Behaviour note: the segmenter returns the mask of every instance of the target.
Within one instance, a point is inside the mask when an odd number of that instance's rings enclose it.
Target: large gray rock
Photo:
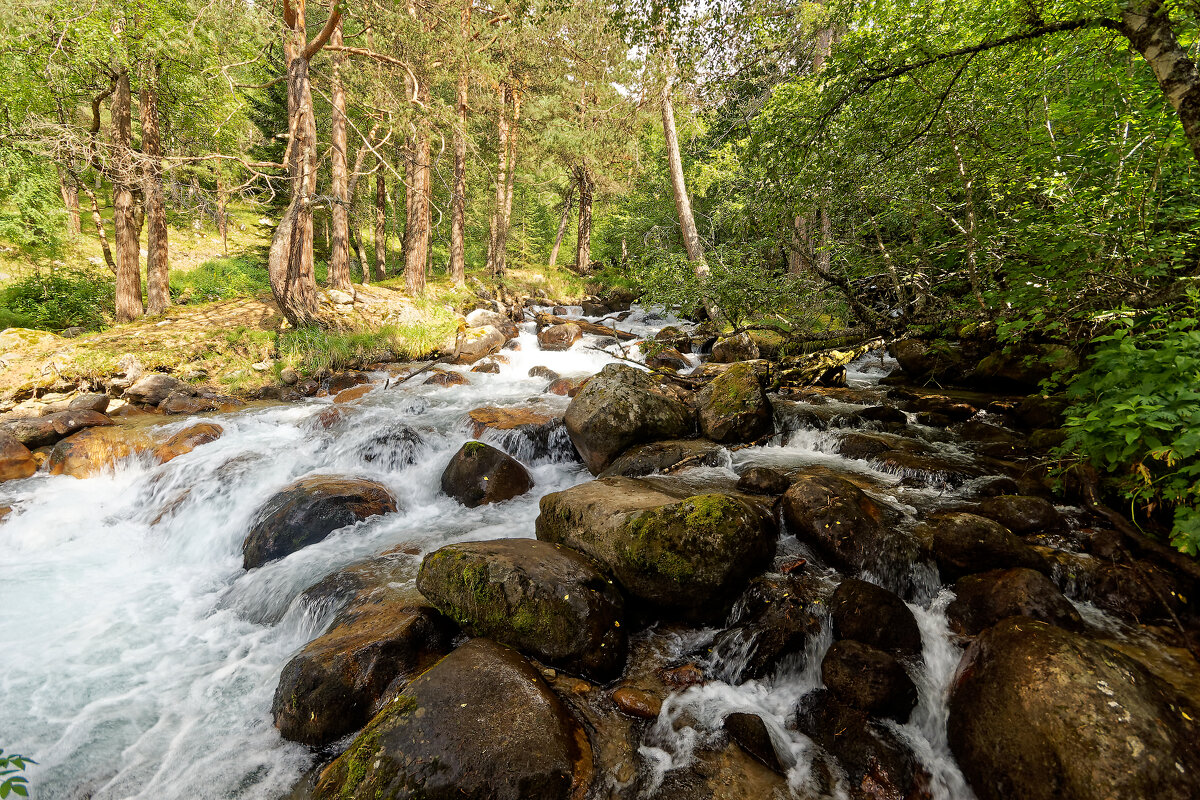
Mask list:
[[[125,399],[134,403],[152,406],[157,406],[173,392],[195,393],[190,391],[190,387],[181,380],[162,373],[149,373],[135,381],[124,393]]]
[[[608,578],[602,574],[590,559],[572,550],[533,539],[510,539],[449,545],[425,556],[416,583],[422,594],[472,635],[484,636],[515,647],[545,662],[603,682],[619,674],[625,659],[626,641],[623,623],[624,600]]]
[[[617,476],[638,477],[666,470],[685,461],[687,466],[718,466],[722,461],[726,449],[715,442],[704,439],[672,440],[638,445],[627,450],[602,472],[600,477],[612,477]]]
[[[525,467],[503,451],[481,442],[473,441],[464,444],[452,459],[443,472],[440,484],[443,491],[469,508],[492,503],[501,502],[526,493],[533,487],[533,481]]]
[[[980,800],[1059,800],[1190,800],[1200,796],[1200,710],[1130,658],[1095,641],[1042,622],[1014,616],[983,632],[963,655],[950,692],[949,742],[959,764]]]
[[[1042,557],[1006,528],[994,520],[968,513],[949,512],[931,515],[913,533],[930,548],[944,581],[952,581],[966,575],[994,570],[1021,567],[1048,572],[1048,566]]]
[[[369,517],[396,511],[398,507],[395,498],[387,488],[374,481],[333,476],[311,476],[293,482],[272,496],[258,511],[243,545],[244,569],[251,569],[282,557],[324,539],[333,531]]]
[[[408,685],[321,775],[313,795],[316,800],[565,800],[584,793],[590,759],[586,735],[539,673],[520,653],[486,639],[474,639],[463,645]]]
[[[1008,617],[1025,616],[1070,629],[1076,629],[1082,626],[1081,617],[1075,608],[1046,576],[1026,567],[993,571],[964,577],[954,584],[955,599],[946,610],[953,630],[964,635],[974,635]]]
[[[681,498],[667,493],[642,480],[626,478],[605,478],[544,496],[536,526],[538,539],[571,547],[591,557],[612,574],[629,595],[661,613],[692,619],[705,619],[724,612],[752,575],[764,569],[775,549],[776,532],[773,520],[758,506],[734,496],[711,494]]]
[[[519,330],[514,322],[506,316],[494,311],[483,309],[477,309],[467,314],[465,320],[468,327],[480,328],[486,326],[491,326],[503,334],[507,340],[517,338]]]
[[[589,380],[586,386],[572,399],[564,417],[568,434],[592,474],[599,474],[613,462],[619,454],[634,445],[653,441],[682,438],[692,433],[694,426],[692,410],[654,381],[647,373],[626,365],[610,364]]]
[[[507,340],[505,333],[490,325],[485,325],[481,327],[469,327],[458,335],[456,342],[456,352],[455,363],[462,364],[468,364],[473,363],[489,355],[499,352]]]
[[[113,425],[113,421],[104,414],[89,410],[70,410],[54,413],[44,416],[19,419],[6,423],[3,429],[24,446],[31,449],[53,445],[65,438],[85,428]]]
[[[698,397],[699,420],[702,433],[711,440],[722,443],[749,442],[771,433],[773,429],[773,419],[771,406],[761,386],[758,376],[750,365],[737,362],[705,386]]]

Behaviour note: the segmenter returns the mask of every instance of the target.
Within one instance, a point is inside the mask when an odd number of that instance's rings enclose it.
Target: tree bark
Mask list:
[[[968,171],[952,126],[947,122],[947,130],[956,161],[958,173],[964,194],[966,212],[965,245],[966,265],[972,292],[981,309],[986,309],[986,304],[982,294],[978,270],[978,256],[976,214],[973,193],[973,179]]]
[[[227,256],[228,252],[228,216],[227,212],[228,200],[228,190],[219,167],[216,171],[217,198],[217,218],[218,230],[222,240],[223,251]]]
[[[348,227],[349,238],[359,261],[363,285],[370,284],[370,266],[361,235],[361,223],[359,215],[353,213],[356,204],[357,190],[366,158],[371,149],[368,143],[375,141],[378,130],[378,125],[374,125],[371,129],[362,145],[358,149],[352,175],[350,177],[348,191],[348,210],[353,216],[352,227]]]
[[[461,287],[465,282],[465,181],[467,148],[466,137],[468,107],[469,67],[464,58],[457,81],[456,92],[457,119],[453,134],[454,165],[451,207],[451,219],[449,269],[452,281]],[[469,34],[471,15],[474,0],[465,0],[460,19],[460,33],[465,47]]]
[[[507,113],[508,97],[509,92],[507,84],[501,82],[498,88],[499,109],[497,127],[498,159],[495,200],[490,226],[486,265],[489,273],[498,276],[502,267],[498,267],[501,256],[499,252],[500,240],[499,236],[502,214],[507,194],[507,161],[509,153],[508,137],[509,133]]]
[[[143,189],[147,227],[147,262],[148,312],[153,315],[163,314],[170,305],[168,233],[163,188],[162,150],[159,129],[157,94],[159,65],[146,65],[139,101],[139,112],[142,131],[142,149],[147,161],[143,170]]]
[[[141,290],[139,232],[131,183],[135,180],[132,147],[131,97],[130,78],[127,70],[122,70],[118,75],[111,106],[111,135],[113,147],[112,181],[117,273],[116,280],[116,318],[118,322],[129,322],[143,315],[144,308]]]
[[[305,0],[283,0],[284,51],[287,70],[289,122],[288,166],[291,180],[292,198],[274,235],[268,258],[268,274],[275,299],[288,322],[294,326],[318,323],[316,287],[313,266],[313,196],[315,192],[317,167],[316,130],[309,74],[309,60],[328,40],[340,21],[341,7],[335,6],[323,30],[312,42],[308,42],[305,15]]]
[[[381,281],[386,278],[387,246],[386,221],[386,176],[384,170],[384,165],[381,160],[376,174],[375,217],[374,237],[375,241],[375,274],[376,280]]]
[[[423,115],[417,125],[412,154],[412,169],[408,194],[412,201],[408,206],[406,225],[405,277],[407,290],[412,297],[424,295],[426,280],[425,275],[429,256],[431,240],[432,183],[430,167],[431,149],[431,129],[429,120]],[[430,98],[428,83],[424,82],[418,92],[418,98],[425,107],[429,106]]]
[[[81,232],[79,197],[78,187],[66,170],[59,167],[58,172],[60,191],[67,215],[68,231],[71,237],[78,237]]]
[[[552,248],[548,263],[549,267],[553,268],[555,266],[562,241],[564,237],[573,204],[573,197],[575,189],[575,185],[573,181],[568,188],[564,196],[562,212],[554,244]]]
[[[519,89],[510,88],[509,95],[512,105],[512,115],[509,127],[508,144],[507,172],[505,182],[504,201],[497,231],[496,274],[503,275],[507,268],[507,245],[512,222],[512,214],[514,194],[517,149],[521,104],[521,95]]]
[[[107,238],[105,227],[95,192],[85,183],[80,182],[76,184],[86,193],[90,201],[91,215],[102,250],[104,260],[108,268],[115,275],[118,271],[114,257]]]
[[[579,205],[578,232],[576,250],[576,271],[580,274],[586,274],[590,267],[590,241],[592,222],[592,206],[594,186],[594,181],[588,167],[583,164],[575,166],[576,184],[579,190]]]
[[[332,106],[331,125],[331,187],[333,198],[331,213],[332,221],[332,239],[330,248],[329,274],[328,279],[330,287],[349,292],[352,286],[349,264],[349,235],[348,212],[349,197],[347,167],[347,132],[345,91],[340,74],[344,56],[339,50],[333,50],[331,60],[331,102]],[[330,44],[336,48],[343,44],[342,25],[340,20],[330,37]]]

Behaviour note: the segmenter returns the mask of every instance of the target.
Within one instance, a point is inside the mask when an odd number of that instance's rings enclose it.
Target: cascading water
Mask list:
[[[329,623],[333,609],[310,607],[298,599],[305,588],[346,565],[396,546],[423,554],[452,541],[532,536],[540,497],[589,479],[560,428],[538,441],[490,431],[483,436],[527,463],[535,482],[532,493],[504,503],[468,509],[440,493],[439,476],[453,453],[474,435],[466,414],[477,407],[530,405],[559,416],[569,399],[544,393],[546,378],[528,378],[529,368],[543,365],[567,377],[594,374],[622,350],[589,335],[567,352],[542,352],[528,323],[498,374],[470,373],[470,384],[445,388],[424,384],[425,376],[378,386],[347,414],[326,427],[316,421],[331,401],[320,399],[214,417],[226,431],[220,439],[162,465],[132,460],[108,474],[81,480],[43,475],[0,485],[0,502],[15,510],[0,526],[0,612],[0,747],[38,759],[28,773],[37,798],[278,799],[313,762],[309,749],[282,740],[271,721],[271,700],[284,663]],[[812,793],[815,745],[794,729],[795,708],[803,696],[821,686],[821,659],[833,640],[827,622],[806,648],[764,679],[744,680],[736,649],[715,650],[706,671],[717,679],[668,697],[642,746],[643,792],[653,790],[667,772],[688,764],[695,749],[719,736],[726,715],[744,710],[761,716],[797,795]],[[242,569],[241,545],[252,517],[264,500],[291,481],[309,474],[351,475],[380,481],[395,493],[401,511],[367,520],[249,573]],[[947,498],[945,482],[838,455],[839,433],[803,422],[815,410],[826,418],[865,407],[836,401],[819,408],[800,402],[798,417],[777,405],[777,437],[767,446],[737,450],[721,466],[689,469],[671,480],[730,485],[745,468],[827,466],[870,482],[876,498],[910,520],[917,506],[936,506]],[[908,724],[894,726],[932,777],[931,792],[940,800],[971,800],[946,743],[947,689],[960,653],[947,628],[944,610],[951,597],[930,575],[909,576],[923,647],[921,663],[913,666],[920,701]],[[852,386],[869,388],[895,363],[873,354],[852,364],[846,373]],[[681,320],[638,310],[618,327],[643,336]],[[699,652],[712,643],[716,630],[694,632],[671,645],[680,654]],[[926,440],[951,460],[970,456],[930,428]],[[780,551],[816,561],[796,538],[784,533]]]

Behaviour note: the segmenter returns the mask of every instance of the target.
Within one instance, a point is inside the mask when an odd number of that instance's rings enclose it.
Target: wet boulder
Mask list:
[[[700,429],[707,438],[724,443],[736,443],[753,441],[771,433],[773,429],[773,419],[771,406],[752,367],[739,363],[732,366],[705,386],[698,398]]]
[[[855,578],[848,578],[842,582],[834,592],[829,604],[829,609],[835,638],[857,640],[900,658],[913,659],[921,654],[922,643],[920,631],[913,613],[900,597],[883,587]]]
[[[1066,522],[1062,514],[1048,501],[1039,497],[1016,495],[1000,495],[983,500],[978,506],[977,514],[995,520],[1016,534],[1021,535],[1038,532],[1063,530],[1066,526]]]
[[[630,716],[641,719],[653,719],[659,716],[662,706],[662,699],[648,692],[627,685],[623,685],[615,689],[612,693],[613,704],[624,713]]]
[[[5,424],[3,429],[25,447],[32,449],[53,445],[63,439],[85,429],[89,428],[113,425],[113,421],[104,414],[89,410],[69,410],[49,414],[45,416],[17,419]]]
[[[500,372],[500,365],[494,361],[488,360],[484,360],[472,367],[470,371],[474,373],[497,374]]]
[[[578,393],[587,379],[580,380],[563,377],[564,378],[558,378],[550,382],[545,391],[545,393],[574,398]]]
[[[222,436],[224,431],[221,426],[213,423],[200,423],[190,426],[174,434],[155,450],[155,456],[160,462],[165,463],[177,457],[190,452],[200,446],[217,440]]]
[[[537,338],[540,349],[548,351],[564,351],[569,349],[582,338],[582,330],[579,325],[572,323],[565,323],[549,326],[538,332]]]
[[[761,717],[755,714],[740,712],[735,712],[726,716],[723,722],[723,727],[733,741],[737,743],[741,748],[769,769],[785,776],[788,770],[783,766],[772,742],[769,731]]]
[[[551,381],[559,379],[561,375],[548,367],[542,365],[538,365],[529,369],[528,374],[529,377],[541,378]]]
[[[650,367],[662,369],[679,370],[689,369],[692,365],[682,354],[673,348],[664,348],[647,356],[645,360],[646,365]]]
[[[469,508],[508,500],[526,493],[533,487],[533,481],[525,467],[503,451],[484,443],[473,441],[464,444],[451,460],[441,476],[441,490]]]
[[[124,398],[130,402],[150,406],[157,406],[172,393],[177,392],[194,394],[190,387],[184,382],[177,378],[161,373],[148,373],[136,380],[124,393]]]
[[[1010,616],[1024,616],[1069,629],[1078,629],[1082,623],[1079,613],[1051,581],[1042,573],[1026,568],[1014,568],[967,576],[957,581],[954,587],[956,597],[946,610],[952,629],[963,635],[974,635]]]
[[[742,333],[731,337],[718,339],[712,348],[710,360],[719,363],[731,363],[755,360],[760,357],[759,347],[747,333]]]
[[[0,482],[29,477],[36,472],[37,464],[30,450],[26,447],[14,436],[6,431],[0,430]]]
[[[797,727],[837,760],[845,776],[846,788],[851,800],[904,800],[926,797],[930,778],[915,755],[889,727],[870,718],[865,712],[840,702],[827,690],[818,690],[802,698],[797,717]]]
[[[866,644],[850,639],[836,641],[827,652],[822,662],[822,680],[839,701],[874,716],[891,718],[904,723],[917,704],[917,689],[900,661],[890,654]]]
[[[953,581],[966,575],[1000,569],[1022,567],[1047,572],[1048,567],[1044,560],[1018,537],[1002,525],[990,519],[969,513],[950,512],[932,515],[916,528],[915,535],[929,546],[943,581]]]
[[[786,492],[792,482],[790,477],[785,473],[769,467],[752,467],[741,474],[736,487],[739,491],[755,494],[778,496]]]
[[[809,473],[798,476],[782,498],[784,517],[789,527],[799,536],[812,544],[837,567],[857,571],[868,570],[892,580],[899,581],[910,572],[912,566],[922,555],[917,539],[888,522],[882,507],[851,482],[836,476]]]
[[[460,364],[471,364],[489,355],[499,352],[507,340],[506,335],[492,325],[486,325],[482,327],[468,327],[459,334],[456,340],[454,362]]]
[[[470,380],[461,373],[452,371],[434,369],[431,374],[424,382],[425,385],[431,385],[443,387],[450,387],[460,385],[469,384]]]
[[[1014,616],[983,632],[964,654],[951,688],[948,734],[950,747],[979,800],[1071,798],[1075,800],[1145,799],[1186,800],[1200,796],[1200,753],[1194,745],[1200,735],[1200,711],[1134,660],[1091,639],[1039,621]]]
[[[601,473],[599,477],[638,477],[666,470],[680,465],[693,466],[717,466],[724,460],[725,448],[714,442],[704,439],[656,441],[633,447],[626,451]]]
[[[516,648],[545,662],[599,682],[618,676],[625,661],[626,643],[623,621],[624,601],[618,590],[590,559],[572,550],[533,539],[504,539],[445,546],[425,557],[417,579],[417,588],[439,609],[474,636],[484,636]]]
[[[1070,405],[1070,400],[1064,395],[1032,395],[1020,401],[1015,410],[1015,416],[1022,427],[1028,429],[1050,429],[1062,427],[1065,414]]]
[[[942,341],[931,343],[915,339],[903,339],[889,345],[889,352],[899,363],[902,370],[918,382],[954,383],[962,379],[970,370],[960,346]]]
[[[429,800],[565,800],[582,794],[590,777],[587,739],[576,721],[533,666],[517,652],[486,639],[471,639],[410,683],[393,701],[387,704],[341,756],[322,772],[313,795],[316,800],[371,800],[378,798],[422,798]]]
[[[448,652],[455,627],[417,596],[406,596],[383,585],[359,592],[358,600],[338,615],[328,632],[309,643],[284,667],[274,696],[272,711],[275,725],[285,739],[320,748],[366,725],[395,681],[415,676]]]
[[[113,468],[122,460],[153,451],[156,445],[152,439],[140,430],[114,427],[93,427],[75,433],[57,443],[50,454],[48,470],[52,475],[70,475],[77,478],[85,478]]]
[[[477,309],[467,314],[465,321],[468,327],[479,328],[490,326],[498,331],[508,340],[515,339],[520,334],[517,326],[510,318],[494,311],[483,309]]]
[[[767,574],[754,578],[735,605],[738,613],[733,625],[718,635],[713,643],[712,651],[722,657],[723,678],[736,683],[749,679],[766,678],[785,657],[803,653],[813,637],[820,635],[823,626],[824,608],[829,598],[829,589],[823,580],[813,575],[802,573],[789,575]]]
[[[1053,581],[1068,597],[1089,602],[1106,611],[1127,620],[1140,623],[1169,620],[1166,603],[1175,614],[1185,613],[1186,599],[1193,593],[1183,589],[1173,575],[1149,561],[1139,561],[1136,566],[1089,554],[1035,547],[1051,566],[1050,574]]]
[[[1051,344],[1030,344],[1021,348],[996,350],[985,356],[975,367],[971,378],[974,383],[991,388],[1003,390],[1012,389],[1029,390],[1038,388],[1042,381],[1061,371],[1072,372],[1078,369],[1080,361],[1077,354],[1063,345]]]
[[[630,366],[610,364],[588,382],[571,401],[564,418],[568,433],[588,468],[594,474],[599,474],[613,462],[617,456],[632,446],[646,442],[681,438],[691,434],[694,428],[693,413],[688,406],[656,382],[646,373]]]
[[[741,499],[716,493],[681,498],[667,493],[644,480],[614,477],[597,480],[542,497],[536,528],[538,539],[571,547],[592,558],[611,574],[631,598],[659,612],[691,619],[705,619],[724,612],[752,576],[766,567],[775,549],[776,531],[772,519],[759,507]]]
[[[370,517],[399,510],[395,498],[385,486],[373,481],[318,474],[300,479],[278,491],[257,512],[243,544],[244,569],[252,569],[285,556],[324,539],[334,531]]]
[[[358,449],[358,456],[364,462],[375,465],[380,468],[393,470],[416,463],[421,458],[428,448],[421,434],[409,425],[397,421],[376,428],[374,434]]]

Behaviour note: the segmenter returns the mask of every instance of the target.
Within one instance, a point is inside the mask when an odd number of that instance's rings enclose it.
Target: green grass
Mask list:
[[[31,272],[0,289],[0,327],[24,327],[58,331],[74,326],[90,329],[99,329],[110,322],[113,314],[115,285],[111,275],[103,271],[60,267],[53,269],[41,269]]]
[[[248,255],[235,256],[214,258],[187,272],[173,272],[170,277],[170,288],[173,298],[190,302],[208,302],[242,296],[251,296],[271,291],[265,263]]]

